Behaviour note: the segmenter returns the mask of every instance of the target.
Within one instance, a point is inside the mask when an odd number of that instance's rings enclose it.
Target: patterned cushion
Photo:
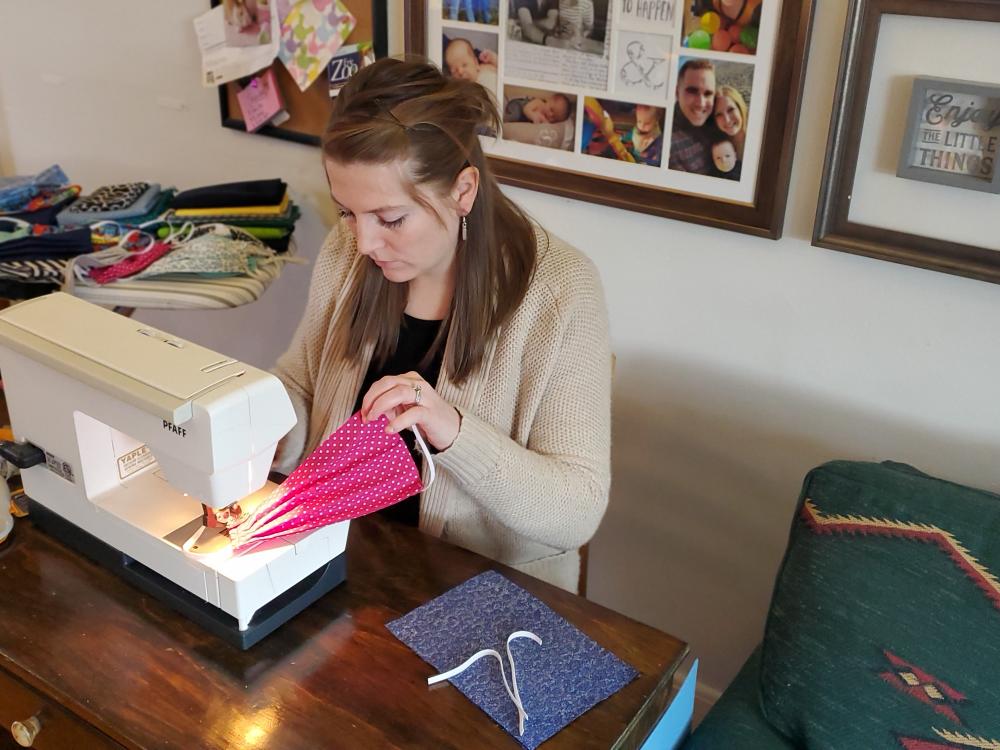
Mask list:
[[[905,465],[834,462],[815,469],[807,478],[769,614],[762,655],[761,694],[764,717],[797,745],[816,750],[939,750],[962,748],[1000,748],[1000,547],[1000,497],[926,476]]]

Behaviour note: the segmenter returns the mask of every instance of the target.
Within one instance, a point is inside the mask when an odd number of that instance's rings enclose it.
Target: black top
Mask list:
[[[442,322],[423,320],[404,314],[397,348],[381,369],[374,360],[370,364],[357,397],[354,412],[359,411],[364,396],[376,381],[387,375],[399,375],[412,371],[418,372],[423,380],[436,387],[443,357],[443,347],[440,347],[425,367],[420,366],[436,337]],[[384,517],[413,526],[418,526],[420,495],[415,495],[378,512]],[[416,448],[413,433],[409,430],[404,430],[400,434],[420,468],[423,458]]]

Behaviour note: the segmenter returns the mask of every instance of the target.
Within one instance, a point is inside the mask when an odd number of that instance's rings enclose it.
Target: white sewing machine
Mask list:
[[[244,555],[199,558],[185,553],[182,546],[203,527],[203,504],[218,509],[274,488],[268,475],[277,442],[295,423],[295,414],[282,384],[274,376],[60,292],[26,301],[0,312],[0,369],[15,438],[38,464],[22,470],[25,493],[32,499],[32,521],[121,573],[136,585],[158,596],[214,632],[241,647],[247,648],[344,580],[347,522],[264,544]]]

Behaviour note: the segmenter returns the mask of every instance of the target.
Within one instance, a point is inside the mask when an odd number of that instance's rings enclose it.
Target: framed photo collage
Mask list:
[[[800,0],[424,0],[410,4],[406,28],[408,51],[428,56],[448,75],[476,81],[493,93],[504,124],[498,138],[483,137],[486,152],[512,169],[497,168],[499,176],[507,182],[597,202],[770,236],[780,235],[794,127],[804,65],[805,36],[812,9]],[[748,221],[741,218],[763,207],[760,189],[773,193],[778,187],[780,210]],[[779,61],[797,68],[775,75]]]

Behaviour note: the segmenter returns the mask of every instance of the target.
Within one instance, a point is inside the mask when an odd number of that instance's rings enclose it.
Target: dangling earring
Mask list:
[[[463,215],[461,221],[461,238],[464,242],[467,240],[468,229],[467,220],[466,216]]]

